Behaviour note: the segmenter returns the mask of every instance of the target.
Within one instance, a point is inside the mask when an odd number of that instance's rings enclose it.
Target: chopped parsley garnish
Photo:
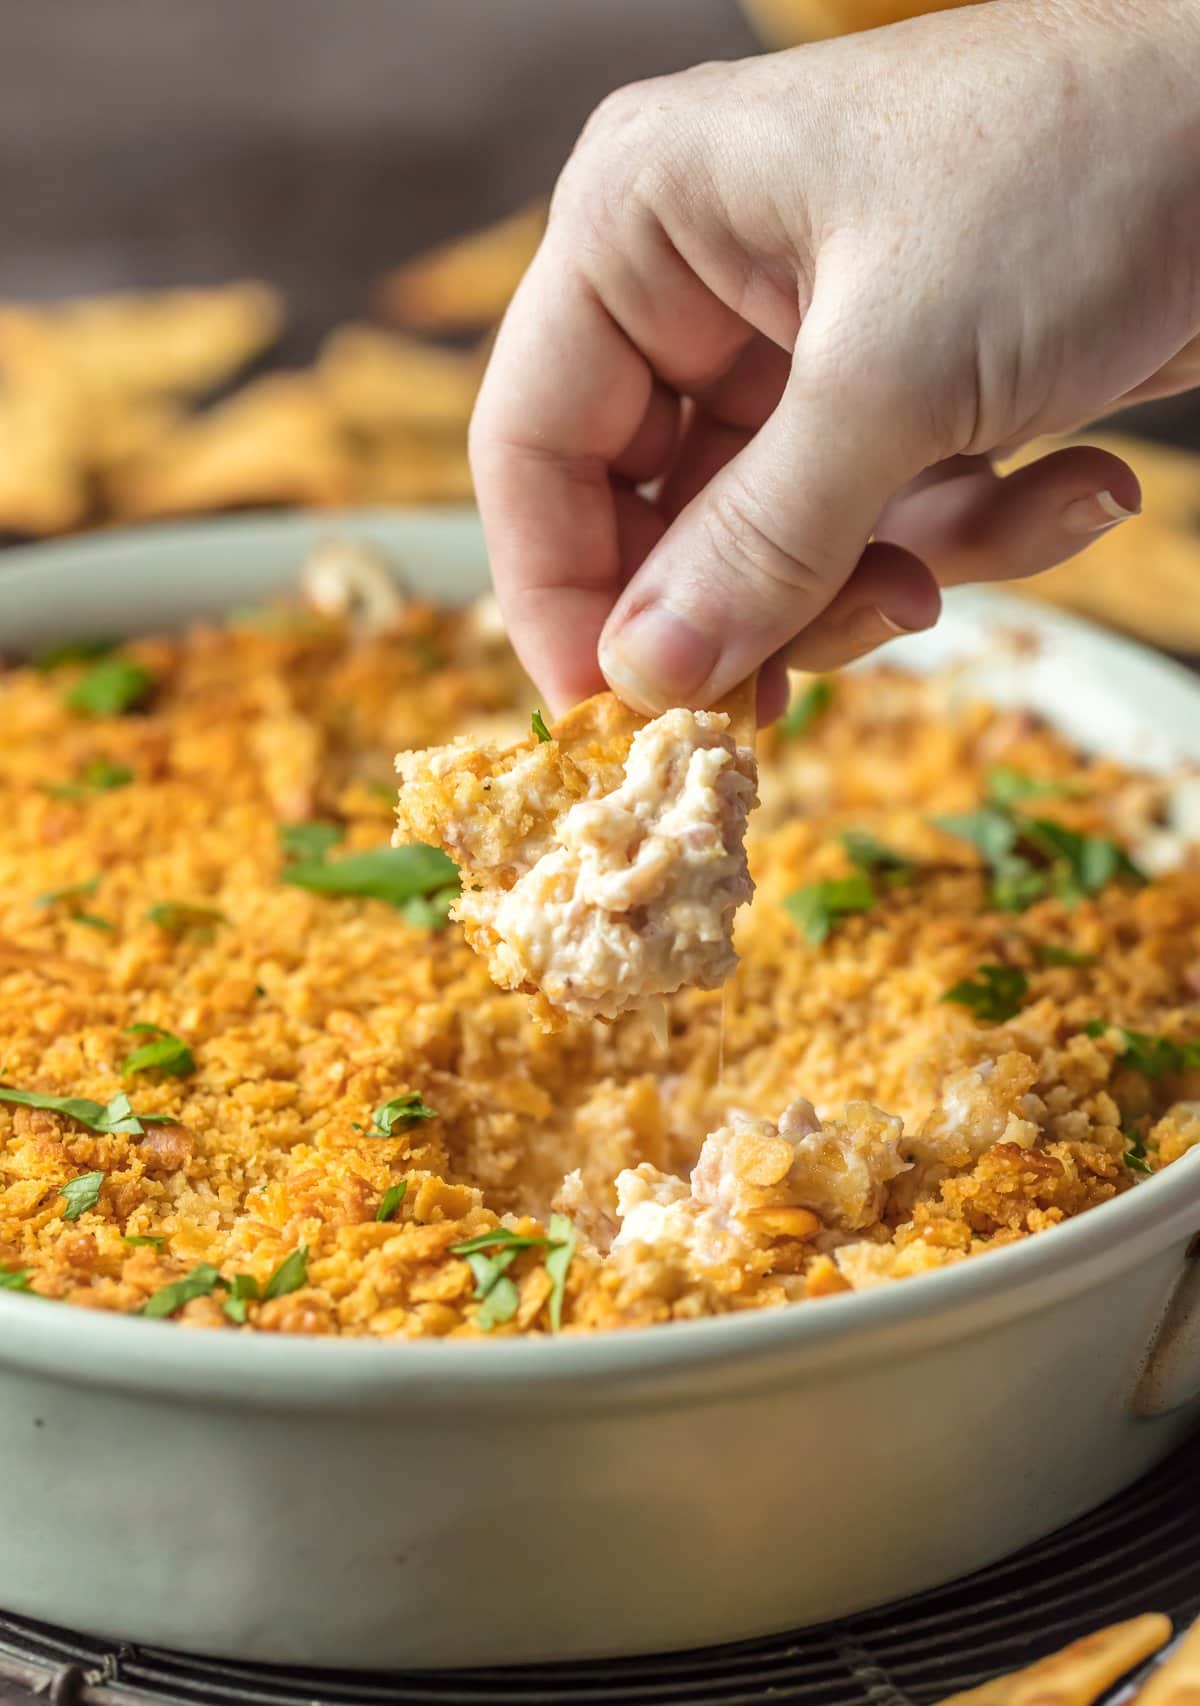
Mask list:
[[[541,709],[537,708],[531,714],[531,731],[539,743],[549,743],[553,738],[545,722]]]
[[[115,765],[104,759],[96,759],[85,765],[76,783],[48,784],[45,791],[55,797],[65,799],[80,799],[90,794],[114,790],[125,786],[134,780],[134,772],[127,766]]]
[[[1123,1155],[1122,1159],[1128,1169],[1148,1176],[1152,1171],[1147,1157],[1148,1153],[1143,1139],[1136,1130],[1130,1129],[1124,1134],[1129,1141],[1130,1147]]]
[[[881,873],[888,882],[894,884],[907,880],[915,869],[915,862],[885,845],[867,832],[853,829],[843,833],[840,839],[845,850],[852,863],[861,870]]]
[[[195,1060],[189,1045],[171,1032],[147,1023],[138,1023],[127,1028],[128,1034],[145,1035],[151,1039],[131,1052],[121,1064],[122,1075],[155,1069],[172,1076],[188,1076],[195,1072]]]
[[[164,1235],[122,1235],[122,1241],[132,1247],[146,1247],[159,1248],[167,1241]]]
[[[827,939],[838,920],[850,914],[869,910],[876,898],[870,878],[865,871],[859,870],[850,876],[816,883],[797,890],[783,897],[783,907],[801,928],[812,945],[819,945]]]
[[[376,1221],[381,1223],[393,1220],[406,1194],[408,1180],[401,1180],[387,1189],[382,1197],[375,1216]]]
[[[110,932],[115,928],[109,920],[83,909],[79,903],[96,891],[100,880],[98,876],[85,882],[46,892],[36,897],[34,904],[39,907],[46,908],[66,903],[72,920],[91,928]]]
[[[980,965],[976,979],[964,979],[954,985],[941,996],[941,1001],[965,1006],[979,1019],[990,1022],[1003,1022],[1016,1015],[1028,990],[1028,979],[1018,967],[993,964]]]
[[[438,1112],[427,1105],[419,1092],[408,1092],[391,1099],[377,1107],[374,1111],[367,1131],[370,1136],[393,1136],[408,1129],[417,1122],[438,1117]]]
[[[1121,1053],[1116,1057],[1116,1064],[1152,1079],[1200,1065],[1200,1040],[1177,1044],[1167,1038],[1154,1036],[1096,1019],[1085,1025],[1085,1033],[1092,1037],[1103,1037],[1114,1031],[1120,1035],[1123,1045]]]
[[[338,860],[303,860],[282,868],[282,882],[320,892],[382,900],[402,910],[413,900],[426,898],[453,887],[457,894],[457,867],[440,849],[417,843],[396,847],[382,847],[348,855]]]
[[[68,1181],[58,1192],[67,1202],[62,1217],[69,1221],[75,1221],[86,1211],[93,1209],[97,1205],[104,1178],[104,1172],[97,1170]]]
[[[938,828],[975,846],[991,874],[990,902],[1000,911],[1022,911],[1039,900],[1054,896],[1070,909],[1084,896],[1095,895],[1117,876],[1144,882],[1143,874],[1117,842],[1084,834],[1052,820],[1019,814],[992,794],[993,802],[971,813],[955,814],[935,819]],[[1012,798],[1014,772],[1000,772],[1010,778],[1000,792]],[[1051,784],[1032,785],[1034,792],[1047,793]]]
[[[142,1135],[146,1124],[173,1124],[174,1115],[134,1114],[125,1091],[118,1092],[108,1103],[103,1105],[90,1099],[77,1097],[59,1097],[20,1090],[0,1084],[0,1101],[57,1113],[70,1118],[99,1134],[123,1133]]]
[[[506,1271],[521,1250],[533,1248],[547,1250],[546,1267],[552,1281],[550,1304],[553,1330],[558,1331],[566,1273],[577,1241],[574,1230],[564,1216],[552,1216],[550,1236],[517,1234],[504,1227],[496,1227],[451,1247],[451,1253],[462,1256],[467,1262],[476,1281],[474,1296],[482,1303],[475,1319],[481,1331],[488,1332],[496,1325],[513,1319],[519,1304],[518,1288]],[[555,1267],[551,1269],[551,1256],[560,1255]]]
[[[0,1288],[14,1291],[27,1292],[31,1290],[30,1281],[33,1270],[28,1268],[20,1269],[6,1269],[0,1268]]]
[[[552,1332],[557,1333],[561,1330],[561,1318],[565,1295],[565,1282],[577,1243],[577,1234],[570,1220],[564,1215],[556,1213],[550,1217],[548,1230],[552,1242],[544,1261],[545,1270],[553,1283],[549,1301],[549,1316]]]
[[[832,687],[828,680],[818,677],[800,692],[780,720],[778,726],[780,735],[785,739],[793,739],[805,734],[832,702]]]
[[[90,928],[108,932],[114,931],[115,927],[110,921],[98,915],[81,911],[71,913],[72,921]]]
[[[1097,964],[1097,956],[1073,950],[1053,943],[1039,942],[1034,945],[1034,950],[1039,963],[1045,966],[1088,967]]]
[[[86,638],[62,642],[37,655],[31,660],[34,668],[43,673],[49,673],[65,664],[94,661],[114,651],[114,641],[101,638]]]
[[[937,826],[946,833],[967,841],[977,849],[988,866],[994,869],[1012,852],[1018,837],[1018,826],[1010,813],[997,807],[985,806],[973,812],[943,816],[935,820]]]
[[[290,1294],[308,1283],[307,1261],[309,1252],[307,1245],[302,1243],[284,1259],[271,1275],[262,1291],[263,1302]]]
[[[1002,807],[1010,807],[1028,798],[1061,796],[1071,792],[1070,786],[1058,781],[1036,778],[1009,766],[998,765],[989,768],[986,778],[986,795],[991,802]]]
[[[41,908],[47,908],[63,902],[70,902],[86,898],[94,894],[99,885],[100,878],[97,876],[84,882],[49,891],[44,892],[35,897],[34,904]]]
[[[323,862],[328,854],[345,836],[344,826],[327,820],[278,825],[278,835],[281,850],[287,860]]]
[[[149,1318],[161,1318],[169,1316],[189,1301],[211,1295],[216,1288],[224,1283],[216,1267],[209,1263],[200,1263],[181,1279],[168,1284],[152,1294],[143,1307],[141,1313]]]
[[[229,922],[225,914],[213,907],[184,902],[167,901],[154,904],[146,913],[146,919],[172,934],[181,936],[193,931],[211,934],[217,925]]]
[[[261,1301],[260,1290],[256,1277],[239,1272],[228,1285],[229,1295],[223,1305],[223,1312],[227,1318],[239,1325],[245,1324],[247,1317],[247,1306],[250,1301]]]
[[[445,929],[449,923],[451,907],[459,897],[460,890],[457,884],[435,891],[431,896],[417,896],[404,903],[399,910],[405,921],[414,927],[436,932]]]
[[[452,1253],[464,1256],[491,1249],[508,1249],[543,1248],[549,1243],[549,1239],[541,1235],[518,1234],[502,1226],[497,1226],[450,1247]]]
[[[494,1257],[476,1253],[465,1257],[476,1280],[475,1296],[482,1301],[476,1315],[476,1322],[482,1332],[490,1332],[495,1325],[508,1322],[516,1315],[519,1305],[519,1291],[517,1285],[504,1271],[515,1258],[516,1250],[508,1250]]]
[[[154,685],[154,677],[138,663],[118,653],[114,653],[100,659],[78,680],[68,693],[66,702],[70,709],[97,717],[115,716],[141,706],[148,697]]]

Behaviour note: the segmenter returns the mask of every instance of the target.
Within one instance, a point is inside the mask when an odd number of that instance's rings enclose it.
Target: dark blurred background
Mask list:
[[[195,0],[0,0],[0,296],[48,297],[137,285],[214,282],[258,275],[282,287],[293,314],[290,353],[307,357],[318,333],[365,308],[368,283],[398,261],[431,243],[498,218],[549,186],[591,108],[614,86],[706,58],[743,56],[757,44],[735,0]]]
[[[201,0],[0,0],[0,296],[44,298],[137,285],[214,282],[252,274],[282,287],[292,314],[284,358],[305,358],[330,324],[364,311],[368,285],[391,265],[433,242],[492,220],[548,187],[588,112],[612,87],[704,59],[742,57],[760,45],[736,0]],[[1139,429],[1200,445],[1200,409],[1188,398],[1141,411]]]

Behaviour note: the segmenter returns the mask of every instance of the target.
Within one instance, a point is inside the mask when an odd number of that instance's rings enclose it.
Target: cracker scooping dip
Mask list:
[[[545,1007],[575,1016],[608,1020],[685,986],[718,989],[737,964],[732,938],[735,911],[753,895],[745,847],[748,813],[757,802],[754,748],[740,741],[730,712],[675,709],[647,722],[605,693],[575,709],[550,731],[542,723],[521,747],[500,754],[464,743],[397,758],[400,785],[396,842],[430,841],[447,851],[463,871],[463,892],[452,913],[500,986],[539,994]]]

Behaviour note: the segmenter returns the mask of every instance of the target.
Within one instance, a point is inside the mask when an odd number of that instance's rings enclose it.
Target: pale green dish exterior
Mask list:
[[[133,1641],[250,1660],[371,1667],[453,1666],[631,1653],[736,1639],[843,1615],[965,1573],[1045,1533],[1127,1485],[1177,1443],[1200,1417],[1200,1340],[1188,1243],[1200,1226],[1200,1160],[1191,1156],[1116,1202],[1019,1246],[901,1285],[776,1312],[605,1336],[474,1344],[343,1342],[191,1331],[167,1323],[92,1314],[0,1292],[0,1606]],[[441,512],[330,519],[266,518],[151,529],[11,552],[0,567],[0,648],[6,655],[68,635],[157,630],[293,588],[302,555],[317,538],[358,534],[384,544],[415,588],[453,599],[479,589],[486,567],[474,516]],[[981,669],[988,688],[1060,711],[1070,730],[1160,761],[1200,750],[1200,684],[1137,648],[992,595],[957,594],[937,635],[896,649],[918,668],[975,650],[998,626],[1017,622],[1042,640]]]

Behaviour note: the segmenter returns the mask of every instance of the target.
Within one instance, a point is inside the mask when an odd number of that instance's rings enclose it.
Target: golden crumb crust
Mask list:
[[[118,655],[148,677],[134,706],[117,715],[72,708],[94,660],[0,673],[0,1081],[23,1092],[109,1103],[124,1091],[143,1131],[97,1131],[57,1110],[0,1102],[0,1270],[41,1296],[128,1313],[210,1265],[170,1314],[187,1327],[418,1338],[637,1325],[819,1297],[920,1272],[1035,1232],[1111,1198],[1200,1139],[1200,1076],[1185,1045],[1200,1036],[1200,872],[1187,864],[1144,884],[1117,878],[1068,905],[1051,893],[1020,913],[996,911],[978,853],[933,820],[977,809],[996,765],[1065,786],[1036,803],[1045,819],[1128,847],[1162,831],[1166,786],[1078,756],[1029,716],[950,702],[946,684],[920,685],[880,670],[835,681],[828,708],[791,739],[776,730],[761,741],[764,804],[751,844],[757,895],[736,930],[741,967],[722,992],[685,991],[668,1001],[667,1040],[643,1017],[539,1032],[523,997],[496,989],[459,931],[427,911],[289,880],[289,862],[330,864],[389,846],[395,751],[528,729],[534,696],[487,622],[408,599],[375,634],[299,607],[243,613],[225,627],[130,643]],[[686,1178],[708,1136],[736,1115],[771,1122],[802,1095],[834,1131],[903,1127],[904,1166],[872,1224],[838,1236],[812,1203],[771,1198],[744,1248],[726,1239],[712,1263],[668,1242],[631,1241],[605,1253],[617,1221],[615,1179],[627,1168]],[[905,861],[901,881],[874,871],[871,905],[835,918],[825,941],[810,941],[791,896],[852,874],[843,831],[865,832]],[[1024,979],[1017,1012],[997,1022],[942,996],[992,963]],[[186,1043],[194,1071],[122,1070],[149,1025]],[[282,843],[281,826],[336,824],[336,844]],[[1155,1075],[1141,1069],[1118,1026],[1160,1041]],[[770,1134],[734,1148],[742,1155],[787,1157]],[[62,1186],[95,1173],[94,1202],[78,1205]],[[556,1203],[573,1221],[573,1249],[549,1220]],[[420,796],[404,797],[409,832],[422,829]]]

